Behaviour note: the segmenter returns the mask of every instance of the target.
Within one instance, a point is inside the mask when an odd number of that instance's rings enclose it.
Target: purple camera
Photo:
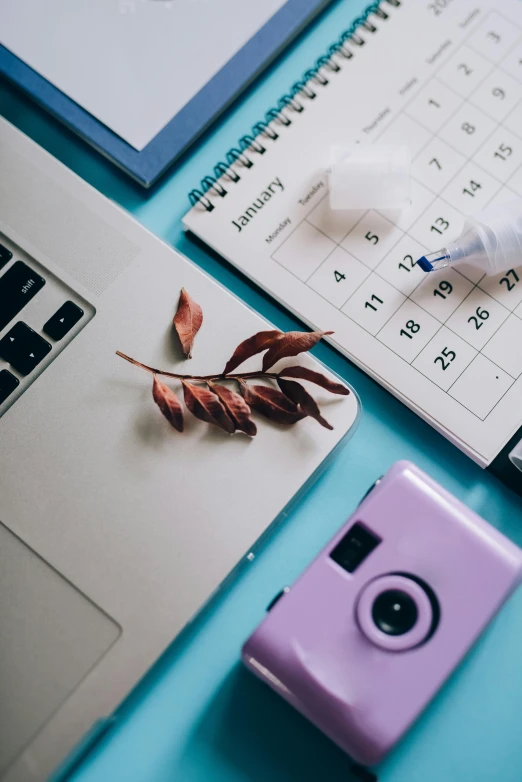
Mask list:
[[[522,579],[522,553],[520,549],[408,461],[397,462],[369,491],[356,511],[290,589],[286,588],[271,603],[267,616],[243,646],[243,663],[362,765],[378,764],[421,712]]]

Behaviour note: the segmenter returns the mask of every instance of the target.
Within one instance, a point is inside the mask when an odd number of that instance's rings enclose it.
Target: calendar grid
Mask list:
[[[437,71],[408,100],[401,111],[377,136],[384,143],[402,143],[407,139],[412,155],[412,207],[392,216],[381,210],[362,210],[356,214],[340,216],[328,211],[328,193],[315,204],[270,257],[400,358],[484,422],[522,372],[522,358],[509,348],[517,340],[522,345],[522,267],[491,278],[469,267],[428,276],[415,265],[415,259],[459,234],[464,214],[474,213],[489,205],[522,195],[522,31],[494,10],[440,65]]]

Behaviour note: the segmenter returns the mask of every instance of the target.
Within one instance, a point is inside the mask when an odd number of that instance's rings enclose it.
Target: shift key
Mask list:
[[[22,261],[16,261],[0,278],[0,331],[14,318],[45,284],[45,280]]]

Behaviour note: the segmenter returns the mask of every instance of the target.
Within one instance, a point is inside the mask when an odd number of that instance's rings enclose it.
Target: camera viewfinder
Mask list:
[[[347,572],[353,573],[382,540],[359,522],[356,522],[348,531],[330,554],[330,557]]]

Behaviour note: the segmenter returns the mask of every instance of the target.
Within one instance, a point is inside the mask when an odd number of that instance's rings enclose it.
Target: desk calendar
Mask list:
[[[501,2],[386,0],[351,27],[307,75],[265,118],[192,194],[193,207],[183,220],[186,226],[311,326],[334,330],[333,344],[483,466],[489,466],[522,425],[522,267],[488,279],[468,266],[425,276],[414,260],[458,236],[465,217],[494,202],[522,197],[522,4],[513,0]],[[330,144],[352,142],[407,143],[412,157],[412,205],[399,213],[375,211],[344,213],[329,210],[326,174]]]

